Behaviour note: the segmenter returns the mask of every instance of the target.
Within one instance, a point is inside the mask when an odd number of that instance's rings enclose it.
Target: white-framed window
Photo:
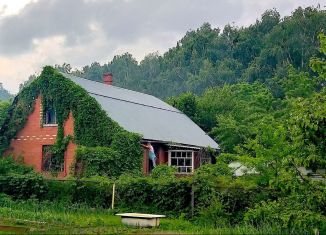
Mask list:
[[[169,166],[173,166],[177,167],[178,173],[184,173],[186,174],[193,173],[194,167],[194,151],[190,150],[169,150],[168,155],[168,162]]]

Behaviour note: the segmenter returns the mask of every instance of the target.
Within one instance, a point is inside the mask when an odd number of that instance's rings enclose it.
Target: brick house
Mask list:
[[[107,115],[127,131],[141,134],[143,143],[151,142],[154,148],[157,159],[157,164],[166,164],[177,167],[178,171],[183,174],[190,174],[200,165],[211,161],[210,155],[205,154],[204,147],[210,147],[216,150],[220,149],[218,144],[184,114],[178,110],[157,98],[146,94],[117,87],[112,85],[112,74],[107,73],[103,75],[103,83],[89,80],[67,74],[61,73],[65,78],[69,79],[87,91],[89,95],[95,98]],[[9,147],[5,153],[6,155],[11,154],[17,157],[22,156],[25,164],[32,166],[38,172],[44,172],[48,171],[46,149],[55,143],[57,135],[58,129],[55,110],[49,108],[43,111],[42,107],[41,96],[35,98],[35,106],[33,111],[28,117],[24,126],[11,141]],[[77,146],[74,142],[69,142],[64,155],[64,163],[58,177],[64,177],[69,175],[70,169],[74,161],[74,156]],[[70,113],[68,118],[65,122],[63,128],[64,135],[74,135],[74,116]],[[146,175],[151,169],[151,164],[148,157],[148,150],[144,149],[143,158],[143,171]]]

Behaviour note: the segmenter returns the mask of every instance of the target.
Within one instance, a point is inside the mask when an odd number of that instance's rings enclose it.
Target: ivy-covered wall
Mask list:
[[[14,100],[9,110],[8,115],[0,131],[0,154],[2,155],[9,146],[11,141],[24,126],[29,115],[33,112],[36,98],[42,96],[42,107],[45,108],[47,103],[52,103],[56,111],[58,130],[56,142],[52,149],[53,154],[59,161],[63,160],[64,152],[68,143],[71,141],[80,146],[83,151],[89,154],[79,158],[87,165],[93,162],[90,158],[99,159],[103,157],[103,152],[96,151],[91,152],[99,146],[111,149],[107,151],[111,153],[112,159],[120,162],[128,160],[134,166],[136,171],[141,171],[141,161],[142,157],[140,143],[141,137],[136,134],[127,132],[115,122],[110,119],[94,98],[89,95],[85,90],[67,78],[50,66],[46,66],[39,77],[28,86],[23,89]],[[74,119],[74,136],[64,136],[63,126],[71,111]],[[115,164],[116,170],[110,169],[111,172],[119,172],[122,164]],[[110,175],[109,172],[99,172],[91,171],[95,174]]]

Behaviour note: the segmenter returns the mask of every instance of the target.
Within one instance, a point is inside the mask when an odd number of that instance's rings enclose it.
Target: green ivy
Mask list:
[[[134,159],[136,163],[131,165],[141,170],[141,165],[139,162],[141,151],[140,143],[141,137],[136,134],[127,132],[115,122],[108,117],[105,111],[101,108],[96,99],[92,97],[81,87],[72,81],[66,78],[59,72],[50,66],[46,66],[39,77],[33,81],[30,85],[24,88],[14,100],[9,110],[8,117],[5,121],[0,131],[0,155],[9,147],[11,141],[24,126],[28,117],[34,110],[36,98],[41,95],[43,111],[47,104],[51,102],[56,110],[58,129],[56,143],[52,148],[53,156],[63,160],[64,153],[70,140],[73,140],[77,145],[87,147],[95,147],[99,146],[106,147],[112,147],[112,153],[117,150],[118,156],[123,149],[126,153],[125,160]],[[64,136],[64,123],[68,118],[70,111],[74,119],[74,138]]]

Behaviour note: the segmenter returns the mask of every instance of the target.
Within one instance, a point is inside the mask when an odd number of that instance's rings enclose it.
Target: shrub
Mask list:
[[[18,161],[16,161],[10,156],[6,157],[0,157],[0,175],[5,175],[9,173],[25,174],[28,173],[32,172],[33,170],[32,168],[22,164],[18,164]]]
[[[169,214],[174,215],[182,213],[188,213],[190,209],[191,187],[191,179],[185,178],[166,180],[153,179],[148,177],[121,177],[117,183],[117,202],[120,208],[127,208],[130,210],[135,211],[140,210],[144,212],[166,213]]]
[[[73,203],[78,203],[85,204],[91,207],[97,207],[108,208],[111,206],[112,192],[112,185],[113,183],[106,178],[102,177],[92,177],[94,178],[83,179],[83,181],[76,181],[76,184],[74,188],[73,197]]]
[[[215,228],[220,227],[226,227],[229,223],[229,214],[225,211],[224,207],[220,201],[216,199],[213,199],[210,205],[206,208],[202,208],[199,213],[199,215],[197,219],[197,223],[206,227],[211,226]]]
[[[252,224],[256,226],[261,226],[272,221],[273,221],[274,225],[279,226],[285,229],[296,230],[307,233],[311,233],[315,229],[324,229],[324,225],[326,222],[326,217],[318,212],[313,211],[306,207],[304,203],[295,201],[293,198],[283,198],[278,201],[270,201],[258,203],[255,207],[249,209],[246,213],[244,217],[244,221],[248,223]]]
[[[9,195],[2,193],[0,193],[0,206],[7,206],[11,204],[12,203],[12,199]]]
[[[11,173],[7,174],[9,175],[1,176],[0,179],[0,192],[10,195],[15,199],[27,199],[33,197],[39,198],[43,198],[44,197],[47,190],[47,187],[44,180],[42,176],[33,172],[31,172],[23,175]]]
[[[151,173],[151,177],[154,179],[166,180],[170,180],[175,178],[175,174],[177,173],[177,169],[174,167],[169,166],[165,165],[158,165],[153,169]]]

